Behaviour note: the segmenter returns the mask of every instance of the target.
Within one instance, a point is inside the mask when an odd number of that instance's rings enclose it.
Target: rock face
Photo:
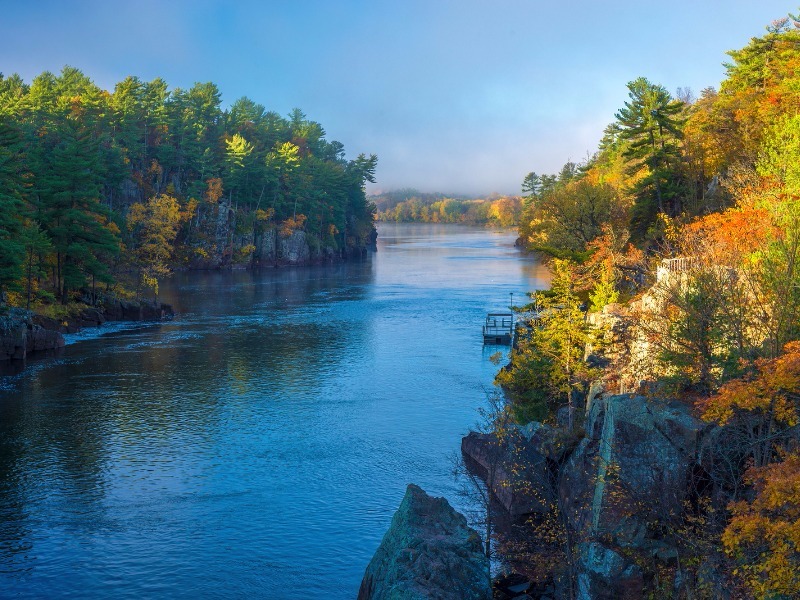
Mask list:
[[[0,318],[0,361],[11,360],[23,360],[32,352],[55,350],[64,347],[65,343],[62,333],[74,333],[85,327],[96,327],[107,321],[132,321],[168,319],[174,316],[171,305],[156,302],[146,301],[137,302],[103,297],[98,302],[97,307],[88,307],[75,314],[63,319],[56,319],[35,314],[28,310],[13,308]]]
[[[639,567],[628,562],[616,552],[595,542],[581,543],[578,550],[578,559],[581,569],[578,575],[577,596],[578,600],[635,600],[643,597],[644,584],[642,571]]]
[[[272,227],[255,233],[253,231],[242,233],[228,232],[231,236],[230,243],[224,248],[223,237],[220,237],[216,246],[218,251],[210,253],[201,253],[193,257],[186,265],[191,269],[210,269],[309,265],[340,260],[347,258],[362,256],[368,249],[376,250],[377,233],[373,228],[369,235],[357,239],[350,237],[345,247],[339,247],[313,233],[297,229],[285,236],[278,228]]]
[[[687,507],[696,501],[708,469],[708,445],[714,441],[714,427],[695,418],[686,404],[634,395],[603,395],[592,389],[582,438],[576,445],[563,429],[535,423],[509,429],[502,444],[494,435],[472,433],[462,440],[462,452],[481,467],[498,500],[513,517],[539,512],[543,506],[557,504],[571,539],[575,541],[574,591],[581,600],[644,598],[648,577],[641,565],[677,566],[676,532],[684,525]]]
[[[25,359],[28,354],[35,351],[55,350],[64,347],[64,339],[60,332],[46,329],[40,325],[35,323],[31,312],[21,309],[10,309],[8,313],[0,318],[0,360]]]
[[[279,236],[278,243],[278,259],[289,264],[304,264],[310,262],[311,258],[311,250],[307,239],[307,235],[305,231],[294,231],[287,237]]]
[[[586,420],[586,435],[564,465],[560,479],[559,496],[562,510],[569,526],[577,538],[584,541],[580,546],[578,564],[579,586],[583,593],[579,597],[588,599],[637,597],[632,590],[642,591],[642,574],[633,562],[622,557],[631,553],[668,562],[676,558],[675,550],[663,533],[651,530],[651,523],[679,524],[692,491],[691,481],[698,468],[703,437],[710,426],[690,415],[688,406],[680,403],[650,399],[640,396],[618,395],[595,399]]]
[[[535,513],[547,513],[556,502],[556,466],[565,452],[564,444],[560,442],[558,429],[535,422],[522,427],[511,427],[501,440],[493,433],[481,433],[471,432],[462,439],[461,449],[469,467],[477,466],[480,474],[491,488],[496,498],[513,519]]]
[[[433,598],[444,600],[478,600],[491,598],[488,560],[483,553],[480,537],[469,527],[464,516],[454,510],[444,498],[431,498],[420,488],[412,484],[407,489],[404,499],[394,516],[390,527],[366,570],[358,595],[358,600],[419,600]]]

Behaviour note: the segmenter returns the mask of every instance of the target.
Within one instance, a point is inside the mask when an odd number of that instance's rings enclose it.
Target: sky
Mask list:
[[[726,51],[743,47],[772,21],[798,9],[797,4],[774,0],[477,0],[235,0],[104,0],[0,0],[0,73],[18,73],[28,82],[43,70],[58,71],[65,65],[76,66],[106,90],[130,74],[148,80],[161,76],[173,89],[211,80],[221,89],[224,107],[243,95],[284,116],[297,106],[326,129],[328,139],[342,142],[350,159],[361,153],[378,154],[377,182],[367,190],[373,192],[402,188],[462,195],[518,194],[526,172],[555,173],[568,159],[579,163],[595,150],[604,129],[627,98],[627,82],[643,76],[675,93],[678,87],[691,88],[696,95],[724,79]]]

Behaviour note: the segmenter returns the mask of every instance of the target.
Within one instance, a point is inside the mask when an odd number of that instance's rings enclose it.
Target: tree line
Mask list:
[[[435,223],[490,224],[502,227],[517,226],[522,208],[522,197],[508,196],[472,199],[447,197],[439,194],[421,194],[413,191],[400,199],[388,195],[375,197],[376,204],[379,208],[377,219],[381,221]]]
[[[203,260],[215,266],[254,262],[257,240],[272,228],[284,236],[301,229],[335,252],[363,245],[373,234],[374,205],[366,200],[364,182],[374,180],[376,155],[346,159],[343,144],[326,140],[324,128],[296,108],[286,118],[245,97],[223,109],[220,90],[212,83],[198,83],[187,89],[172,89],[160,78],[147,82],[131,76],[116,84],[113,91],[103,90],[77,68],[65,67],[58,75],[45,71],[27,84],[19,75],[0,76],[0,295],[12,304],[73,300],[80,291],[122,284],[139,289],[156,288],[158,280],[173,264],[190,265]]]

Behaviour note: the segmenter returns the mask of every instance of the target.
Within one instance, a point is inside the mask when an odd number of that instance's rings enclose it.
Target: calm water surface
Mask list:
[[[517,304],[528,290],[546,287],[549,274],[533,260],[515,251],[512,234],[456,226],[381,225],[378,252],[363,261],[327,267],[228,273],[187,273],[164,286],[162,296],[180,315],[172,322],[125,328],[117,325],[71,337],[62,356],[32,361],[24,373],[0,377],[0,597],[39,598],[355,597],[364,571],[410,481],[458,504],[449,458],[476,417],[496,369],[482,343],[480,325],[486,311],[507,308],[511,291]]]

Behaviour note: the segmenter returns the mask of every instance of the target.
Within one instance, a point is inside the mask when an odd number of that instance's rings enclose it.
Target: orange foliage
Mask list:
[[[737,560],[738,566],[735,573],[740,576],[757,598],[800,597],[800,515],[800,456],[791,453],[783,462],[748,471],[746,480],[755,487],[756,495],[751,503],[737,502],[730,505],[733,518],[721,536],[726,552]]]
[[[207,180],[207,189],[204,195],[205,201],[211,204],[216,204],[222,196],[223,192],[223,184],[221,178],[212,178]]]
[[[288,237],[295,231],[303,228],[307,218],[304,214],[299,214],[294,217],[290,217],[281,223],[280,234],[283,237]]]
[[[797,399],[800,394],[800,341],[794,341],[784,345],[784,354],[776,359],[768,360],[760,360],[756,362],[756,375],[750,378],[733,380],[722,386],[717,394],[699,403],[704,419],[724,424],[729,421],[737,410],[758,411],[770,415],[779,422],[789,426],[798,425]]]
[[[592,253],[585,263],[585,270],[589,277],[590,282],[584,282],[584,287],[591,287],[599,278],[602,273],[609,274],[614,282],[621,282],[632,275],[637,267],[644,264],[645,260],[644,253],[639,249],[629,243],[629,236],[626,231],[618,232],[609,224],[603,224],[602,229],[602,234],[586,245],[587,249]]]
[[[682,235],[685,253],[702,257],[713,264],[733,267],[738,266],[741,258],[761,247],[778,233],[772,222],[769,212],[762,208],[733,208],[720,213],[713,213],[699,219],[684,227]]]

